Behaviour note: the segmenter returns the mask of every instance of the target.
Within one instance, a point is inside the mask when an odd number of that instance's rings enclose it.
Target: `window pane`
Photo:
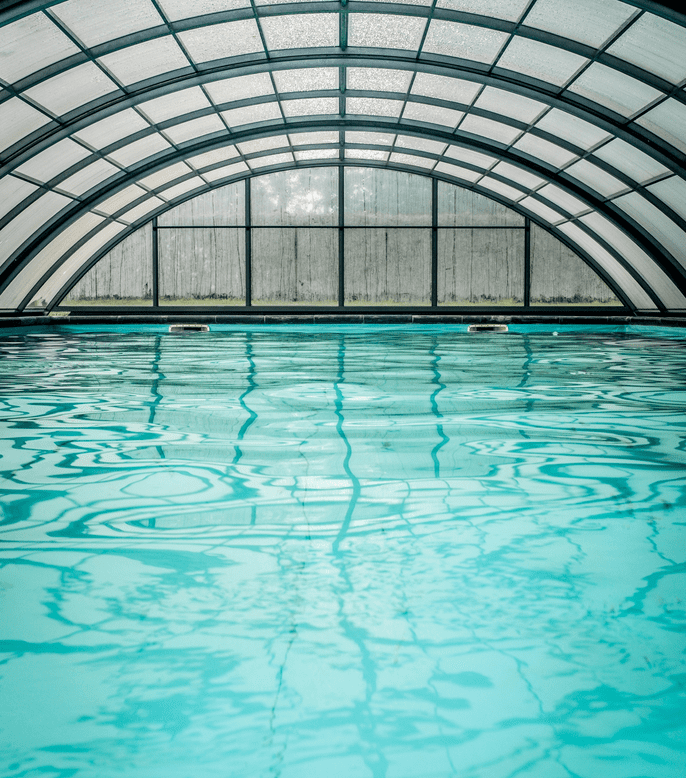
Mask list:
[[[590,162],[584,159],[565,169],[565,173],[581,181],[590,188],[604,197],[608,197],[613,195],[628,188],[626,184]]]
[[[577,155],[566,149],[528,132],[514,144],[514,148],[532,156],[541,159],[555,167],[562,167],[572,161],[577,159]]]
[[[260,122],[274,120],[282,120],[282,115],[276,102],[256,104],[234,109],[223,111],[222,115],[231,127],[235,127]]]
[[[517,166],[504,162],[500,162],[493,168],[492,172],[520,184],[529,189],[533,189],[545,183],[543,179]]]
[[[523,305],[524,291],[524,231],[520,229],[507,230],[469,229],[441,229],[438,233],[438,265],[437,288],[439,305]]]
[[[384,14],[352,13],[349,17],[349,33],[348,42],[350,46],[361,47],[375,47],[416,51],[420,44],[426,23],[425,19]]]
[[[390,162],[400,165],[406,165],[430,169],[434,167],[436,160],[411,154],[407,154],[394,152],[390,156]]]
[[[253,141],[249,141],[238,144],[238,148],[243,155],[248,155],[268,150],[279,148],[289,148],[289,143],[288,138],[284,135],[263,138]]]
[[[345,223],[349,225],[370,226],[379,226],[431,225],[431,182],[429,178],[409,173],[371,168],[347,168],[345,172]]]
[[[210,114],[210,115],[191,120],[165,129],[165,134],[174,144],[178,144],[207,135],[220,132],[227,132],[226,127],[217,114]]]
[[[568,87],[569,91],[577,94],[625,117],[631,116],[662,96],[663,93],[633,78],[614,69],[596,62],[592,64]]]
[[[436,54],[481,62],[489,64],[493,63],[508,38],[507,34],[500,31],[459,23],[440,20],[432,20],[422,50],[423,54]]]
[[[259,229],[252,230],[252,305],[289,305],[293,304],[336,305],[338,293],[338,229],[287,228]]]
[[[104,256],[70,291],[61,304],[73,307],[79,305],[152,305],[152,225],[146,225],[129,236]]]
[[[292,117],[312,115],[338,115],[339,111],[339,101],[337,97],[329,98],[317,97],[319,98],[313,98],[289,100],[283,100],[281,104],[285,117]]]
[[[214,304],[245,305],[245,231],[241,229],[213,228],[201,228],[185,229],[159,229],[159,292],[161,305],[210,305]]]
[[[648,191],[654,193],[665,203],[684,219],[686,219],[686,181],[678,176],[672,176],[648,187]]]
[[[291,225],[295,226],[326,225],[338,225],[338,169],[326,167],[287,171],[256,177],[251,180],[252,225]]]
[[[531,232],[531,275],[530,300],[532,305],[622,305],[608,286],[578,255],[544,229],[532,223]]]
[[[443,226],[461,227],[474,226],[524,226],[524,217],[513,210],[489,198],[472,191],[439,181],[438,190],[438,225]]]
[[[403,102],[398,100],[378,98],[356,97],[346,97],[346,112],[350,114],[371,115],[387,117],[399,117],[403,106]]]
[[[464,115],[463,112],[453,110],[444,107],[409,101],[406,106],[402,116],[403,120],[410,120],[424,122],[438,125],[449,128],[451,130],[455,128]]]
[[[431,229],[373,229],[347,229],[345,236],[345,305],[430,305],[431,279]]]
[[[442,154],[446,147],[446,143],[428,140],[412,136],[407,136],[399,135],[396,140],[395,147],[396,149],[400,148],[421,150],[438,155]]]
[[[636,9],[616,0],[574,0],[573,4],[566,0],[538,0],[527,15],[524,24],[528,26],[537,28],[596,47],[600,46],[615,33],[618,28],[636,12]]]
[[[59,189],[75,196],[81,196],[99,184],[120,172],[120,169],[103,159],[98,159],[93,163],[82,169],[59,184]]]
[[[578,55],[554,46],[537,41],[516,36],[509,44],[497,63],[497,67],[507,69],[530,76],[534,78],[561,86],[568,82],[588,60]]]
[[[548,206],[534,197],[529,196],[523,199],[520,203],[521,206],[527,209],[547,222],[554,224],[564,220],[565,218],[562,214]]]
[[[552,184],[548,184],[537,191],[538,195],[551,201],[573,215],[577,215],[583,212],[590,210],[589,206],[567,192]]]
[[[190,200],[166,212],[159,217],[158,222],[159,226],[238,226],[244,224],[245,190],[245,183],[242,182],[215,189]]]
[[[160,134],[152,134],[112,152],[108,156],[112,159],[125,167],[131,166],[161,151],[173,148]]]
[[[459,131],[485,137],[506,145],[510,144],[523,132],[519,128],[478,116],[469,114],[459,126]]]
[[[450,176],[454,176],[462,180],[472,182],[476,182],[482,177],[483,173],[474,171],[444,162],[440,162],[436,165],[435,172],[444,174]]]
[[[471,164],[479,168],[488,169],[492,167],[496,162],[496,158],[458,146],[449,146],[445,153],[445,155],[461,162]]]
[[[498,194],[504,198],[515,202],[522,198],[525,194],[523,191],[505,183],[491,178],[485,175],[479,182],[479,186]]]

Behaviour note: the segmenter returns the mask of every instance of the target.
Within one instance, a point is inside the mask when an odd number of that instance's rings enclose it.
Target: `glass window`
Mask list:
[[[481,84],[456,78],[431,74],[422,72],[418,72],[415,77],[410,94],[418,95],[470,105],[472,101],[481,88]]]
[[[444,162],[439,162],[436,166],[435,171],[450,176],[454,176],[462,180],[473,182],[478,181],[484,174],[455,165]]]
[[[686,30],[681,26],[650,13],[645,13],[608,48],[608,53],[630,62],[675,84],[682,82],[686,77],[686,62],[684,56],[686,49]]]
[[[347,229],[345,240],[345,275],[344,284],[346,305],[355,306],[374,304],[379,305],[429,305],[431,296],[431,229],[368,228],[364,229]]]
[[[304,161],[322,159],[339,159],[339,149],[311,149],[313,150],[296,151],[294,152],[296,161]]]
[[[545,183],[543,179],[517,166],[504,162],[499,162],[492,170],[493,173],[505,178],[509,179],[529,189],[533,189]]]
[[[200,226],[204,227],[241,226],[245,224],[245,187],[243,181],[215,189],[192,199],[167,211],[158,218],[158,225],[166,227],[183,227]]]
[[[37,231],[46,225],[52,217],[73,202],[71,199],[52,192],[48,192],[40,197],[16,215],[0,232],[0,270],[4,267],[6,260],[27,240]]]
[[[672,98],[669,98],[642,116],[636,119],[636,124],[640,125],[682,151],[686,153],[686,105]]]
[[[385,14],[353,13],[348,16],[349,24],[348,45],[356,47],[368,47],[416,51],[420,45],[426,24],[426,20],[416,17]]]
[[[594,61],[568,88],[569,91],[579,95],[623,116],[628,117],[634,114],[661,97],[663,93],[623,73]]]
[[[497,159],[493,157],[458,146],[449,146],[445,153],[445,155],[454,159],[485,169],[489,169],[496,163]]]
[[[634,192],[618,198],[613,202],[639,224],[643,226],[648,233],[665,247],[683,267],[686,267],[686,235],[675,222],[641,195]]]
[[[228,178],[229,177],[249,172],[249,168],[245,162],[237,163],[206,172],[202,174],[204,179],[210,182]]]
[[[338,296],[338,229],[282,228],[255,228],[252,232],[252,266],[251,270],[252,286],[251,296],[253,305],[336,305]]]
[[[74,136],[96,149],[101,149],[126,137],[142,130],[149,129],[150,125],[134,110],[130,108],[122,110],[118,113],[94,123],[76,132]]]
[[[345,142],[353,144],[375,145],[388,146],[392,146],[396,136],[393,134],[369,132],[346,131],[345,136]]]
[[[668,178],[647,187],[648,190],[659,197],[667,205],[684,219],[686,219],[686,181],[678,176],[673,176]]]
[[[538,0],[524,20],[525,25],[547,31],[566,38],[570,38],[594,47],[599,47],[609,38],[636,12],[636,8],[614,0],[576,0],[572,3],[561,0]]]
[[[437,155],[441,155],[445,149],[447,144],[444,142],[439,142],[417,137],[398,135],[395,144],[395,148],[413,149],[425,151]]]
[[[251,180],[252,225],[257,226],[322,226],[338,224],[338,169],[333,167],[292,170],[256,177]]]
[[[257,73],[249,75],[235,77],[207,83],[205,88],[216,105],[268,95],[273,95],[274,91],[271,79],[268,73]]]
[[[56,115],[61,115],[106,95],[110,95],[118,90],[117,85],[92,62],[87,62],[50,78],[27,90],[26,95]]]
[[[659,176],[667,174],[669,170],[663,165],[634,146],[620,139],[614,139],[609,143],[594,151],[594,155],[605,161],[637,182],[643,183]]]
[[[533,78],[560,86],[566,84],[588,61],[584,57],[557,47],[537,41],[516,36],[511,41],[497,63],[497,67],[506,69],[527,75]]]
[[[486,86],[475,103],[475,107],[502,115],[510,117],[528,124],[534,121],[548,106],[545,104],[523,96],[493,87]]]
[[[127,85],[183,68],[190,68],[190,63],[174,39],[169,36],[148,41],[122,49],[102,57],[98,60],[117,78],[120,83]]]
[[[163,133],[175,144],[179,144],[210,134],[227,131],[225,126],[218,115],[213,114],[191,120],[165,129]]]
[[[524,229],[500,229],[496,230],[478,229],[439,229],[438,234],[438,259],[437,288],[439,305],[522,305],[524,300]]]
[[[229,125],[233,127],[251,124],[259,122],[282,119],[282,115],[276,102],[255,104],[222,112],[222,116],[225,118]]]
[[[345,149],[345,157],[349,159],[361,159],[379,161],[387,161],[390,152],[371,149]]]
[[[99,3],[95,3],[91,0],[70,0],[51,6],[51,12],[57,17],[87,46],[92,46],[146,29],[161,26],[164,22],[150,0],[107,0],[107,10],[105,14]]]
[[[250,7],[250,0],[158,0],[166,17],[172,21],[239,8]]]
[[[346,97],[346,110],[348,114],[373,115],[387,117],[399,117],[403,106],[403,102],[399,100],[394,100],[379,98],[355,97]]]
[[[96,161],[71,176],[59,184],[59,189],[75,196],[81,196],[88,192],[94,187],[119,173],[120,169],[103,159],[97,159]]]
[[[209,228],[177,229],[159,229],[159,292],[161,305],[245,305],[245,230],[234,228]]]
[[[146,191],[137,185],[133,184],[128,186],[102,202],[94,206],[99,211],[106,214],[111,215],[119,211],[130,203],[146,195]]]
[[[346,88],[350,90],[373,90],[391,92],[406,92],[410,84],[412,73],[406,70],[379,68],[368,68],[348,67],[346,74]]]
[[[274,71],[273,75],[276,87],[280,93],[299,92],[338,89],[339,83],[339,68],[323,68],[303,68]]]
[[[238,21],[223,23],[180,32],[178,36],[187,51],[195,62],[199,63],[216,60],[248,54],[262,52],[263,48],[258,28],[254,19],[247,19]]]
[[[337,97],[333,98],[326,98],[320,97],[305,99],[283,100],[281,104],[285,117],[292,117],[323,114],[326,115],[339,115],[339,101]]]
[[[423,54],[436,54],[490,64],[494,62],[506,41],[508,36],[505,32],[455,22],[433,19],[430,24],[428,33],[422,49]]]
[[[604,197],[610,197],[628,188],[626,184],[587,160],[582,160],[564,170],[566,173],[584,183],[591,189]]]
[[[291,164],[295,161],[292,155],[289,151],[288,153],[274,154],[273,155],[250,159],[248,163],[253,170],[259,168],[280,165],[286,165]]]
[[[601,142],[611,137],[608,132],[573,115],[553,107],[541,120],[536,123],[536,128],[556,136],[584,149],[589,149]]]
[[[201,169],[211,165],[234,159],[240,155],[234,146],[226,146],[191,157],[185,160],[196,169]]]
[[[363,168],[354,167],[345,169],[345,225],[362,226],[388,226],[431,225],[431,183],[430,178],[409,173],[372,168]]]
[[[403,120],[408,120],[424,122],[454,129],[465,113],[438,106],[432,105],[412,101],[408,101],[402,116]]]
[[[250,141],[238,144],[238,148],[242,154],[247,155],[259,152],[277,148],[289,147],[289,142],[287,136],[283,135],[279,136],[273,136],[259,139],[254,141]]]
[[[55,143],[43,151],[37,154],[17,168],[18,172],[38,181],[47,182],[81,160],[89,156],[91,152],[68,138]]]
[[[512,209],[498,203],[492,199],[472,191],[439,181],[438,190],[438,224],[442,227],[524,227],[524,217]]]
[[[10,175],[0,178],[0,220],[26,198],[39,189],[36,185]]]
[[[184,195],[191,191],[206,187],[206,183],[199,175],[192,178],[165,189],[160,193],[160,197],[166,201],[171,201]]]
[[[156,197],[149,197],[145,201],[135,206],[131,209],[118,217],[118,219],[127,223],[132,224],[155,210],[164,206],[166,202]]]
[[[152,229],[150,224],[132,233],[112,249],[89,270],[72,288],[60,304],[68,307],[87,306],[115,306],[130,305],[135,306],[152,305]]]
[[[524,192],[512,186],[484,175],[479,182],[479,186],[492,191],[506,199],[516,202],[524,196]]]
[[[535,198],[536,197],[529,196],[520,201],[520,205],[527,209],[547,222],[554,224],[564,220],[564,216]]]
[[[0,28],[0,49],[3,53],[0,63],[0,78],[11,84],[32,73],[79,52],[79,48],[43,14],[35,13],[29,16]]]
[[[578,158],[576,154],[530,133],[527,133],[514,144],[514,148],[529,155],[545,161],[554,167],[560,168]]]
[[[212,107],[210,103],[200,87],[191,87],[141,103],[138,107],[152,122],[159,123],[165,120]],[[211,85],[207,84],[208,92]]]
[[[505,145],[509,145],[523,132],[520,129],[506,124],[470,114],[468,114],[459,126],[459,131],[472,134],[477,135],[491,139]]]
[[[17,98],[11,98],[0,104],[0,150],[6,149],[49,122],[49,118],[28,104]]]
[[[444,8],[508,20],[511,21],[518,21],[522,14],[529,4],[530,0],[438,0],[437,7]]]
[[[532,223],[531,230],[531,270],[530,301],[532,305],[554,305],[558,306],[591,305],[622,305],[613,292],[599,276],[573,251],[547,231]]]
[[[143,178],[138,181],[138,183],[148,188],[153,189],[160,187],[175,180],[191,173],[191,169],[183,162],[171,165]]]
[[[390,162],[401,165],[407,165],[429,169],[433,168],[437,160],[410,154],[393,152],[390,156]]]
[[[590,210],[589,206],[583,202],[562,189],[552,184],[548,184],[537,191],[538,195],[551,201],[555,204],[561,207],[570,214],[577,215],[586,211]]]
[[[130,166],[159,152],[173,148],[160,134],[153,134],[125,146],[110,153],[108,157],[125,167]]]
[[[339,133],[327,131],[315,131],[313,132],[307,132],[295,133],[288,135],[293,146],[302,145],[334,143],[339,144]]]
[[[338,14],[326,13],[324,14],[294,14],[269,17],[262,17],[260,21],[267,48],[272,51],[295,48],[295,49],[315,47],[338,47],[339,18]]]

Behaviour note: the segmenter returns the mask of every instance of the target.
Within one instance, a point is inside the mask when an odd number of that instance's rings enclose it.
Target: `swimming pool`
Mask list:
[[[676,778],[686,769],[686,505],[684,479],[686,424],[686,332],[668,328],[511,326],[509,334],[468,334],[465,326],[304,326],[214,328],[210,333],[176,336],[163,327],[54,327],[0,332],[0,396],[3,496],[0,529],[0,761],[3,776],[189,777],[222,776],[460,778]]]

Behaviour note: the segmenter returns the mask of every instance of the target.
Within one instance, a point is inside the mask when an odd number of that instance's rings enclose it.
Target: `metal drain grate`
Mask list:
[[[208,332],[210,329],[208,325],[204,324],[172,324],[169,328],[169,333],[185,333]]]
[[[508,326],[505,324],[472,324],[468,326],[468,332],[508,332]]]

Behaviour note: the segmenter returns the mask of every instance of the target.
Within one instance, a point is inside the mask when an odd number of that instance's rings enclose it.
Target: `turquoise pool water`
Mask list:
[[[163,327],[97,329],[66,327],[0,332],[0,404],[2,503],[0,527],[0,776],[79,778],[364,778],[682,778],[686,771],[686,332],[671,329],[514,327],[509,334],[467,334],[465,326],[224,327],[205,335],[171,335]]]

